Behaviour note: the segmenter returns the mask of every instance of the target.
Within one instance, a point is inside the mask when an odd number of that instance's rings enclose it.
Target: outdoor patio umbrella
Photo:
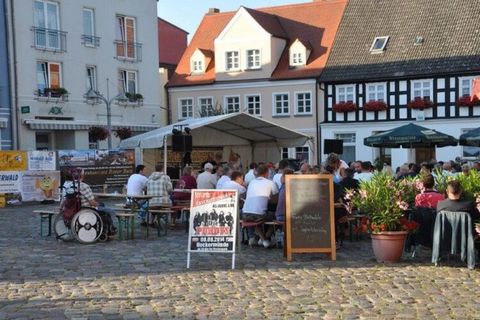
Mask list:
[[[478,129],[471,130],[461,135],[459,141],[460,139],[460,145],[465,146],[471,146],[480,147],[480,128],[476,128]]]
[[[374,147],[397,148],[406,148],[437,147],[454,146],[458,144],[458,140],[452,136],[430,129],[410,123],[390,130],[373,135],[364,139],[364,145]]]

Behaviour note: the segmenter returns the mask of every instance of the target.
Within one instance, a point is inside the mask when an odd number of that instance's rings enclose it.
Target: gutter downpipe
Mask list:
[[[319,119],[319,113],[318,92],[319,91],[315,90],[315,97],[316,111],[315,115],[316,115],[315,119],[316,123],[316,128],[317,148],[317,164],[320,168],[321,162],[321,133]],[[317,77],[316,81],[319,90],[325,92],[325,90],[321,88],[321,86],[318,78]]]
[[[11,30],[12,45],[13,51],[13,66],[10,68],[14,69],[10,72],[9,76],[12,75],[14,79],[13,88],[13,94],[11,94],[11,99],[15,101],[13,101],[14,110],[11,110],[12,126],[13,149],[18,151],[20,144],[20,130],[18,120],[18,88],[17,65],[17,50],[16,43],[15,28],[14,7],[13,0],[10,0],[10,17],[12,18],[7,20],[12,22],[8,24],[9,30]],[[5,8],[7,0],[4,0]],[[10,58],[11,53],[7,54]],[[6,12],[7,18],[8,16]],[[15,130],[13,129],[15,126]],[[7,36],[8,38],[8,31]],[[11,59],[8,60],[11,61]]]

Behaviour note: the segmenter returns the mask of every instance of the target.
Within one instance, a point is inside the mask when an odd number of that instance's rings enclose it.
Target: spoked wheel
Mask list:
[[[102,235],[103,227],[102,219],[96,210],[89,208],[82,208],[73,218],[71,224],[71,228],[73,236],[81,243],[88,244],[96,242],[100,237]]]
[[[70,241],[74,240],[74,238],[72,234],[71,229],[66,226],[64,219],[62,214],[57,214],[54,220],[54,231],[57,239],[60,239],[64,241]]]

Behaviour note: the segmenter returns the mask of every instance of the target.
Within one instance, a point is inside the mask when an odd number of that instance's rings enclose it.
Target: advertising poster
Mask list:
[[[22,174],[21,193],[23,201],[34,201],[55,200],[59,200],[60,198],[59,188],[60,184],[60,171],[27,171]]]
[[[27,170],[27,151],[0,151],[0,171],[23,171]]]
[[[28,151],[28,170],[38,170],[55,171],[56,167],[56,153],[53,151]]]
[[[190,257],[190,252],[202,252],[235,253],[235,243],[237,216],[238,199],[236,190],[193,190],[192,193],[190,216],[187,267],[189,269]],[[232,269],[234,266],[234,254],[232,257]]]
[[[0,172],[0,193],[20,193],[21,189],[21,179],[22,173],[18,171],[4,171]]]
[[[104,185],[113,186],[122,186],[127,183],[129,176],[134,173],[135,159],[134,150],[58,150],[59,167],[62,172],[65,168],[78,167],[83,168],[85,172],[85,177],[84,181],[92,187],[100,187]]]

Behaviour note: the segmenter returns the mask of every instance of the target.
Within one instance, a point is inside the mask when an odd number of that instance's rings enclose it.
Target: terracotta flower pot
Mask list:
[[[406,238],[409,232],[406,231],[389,231],[391,232],[371,233],[373,251],[377,261],[381,263],[389,263],[398,262],[402,255]]]

